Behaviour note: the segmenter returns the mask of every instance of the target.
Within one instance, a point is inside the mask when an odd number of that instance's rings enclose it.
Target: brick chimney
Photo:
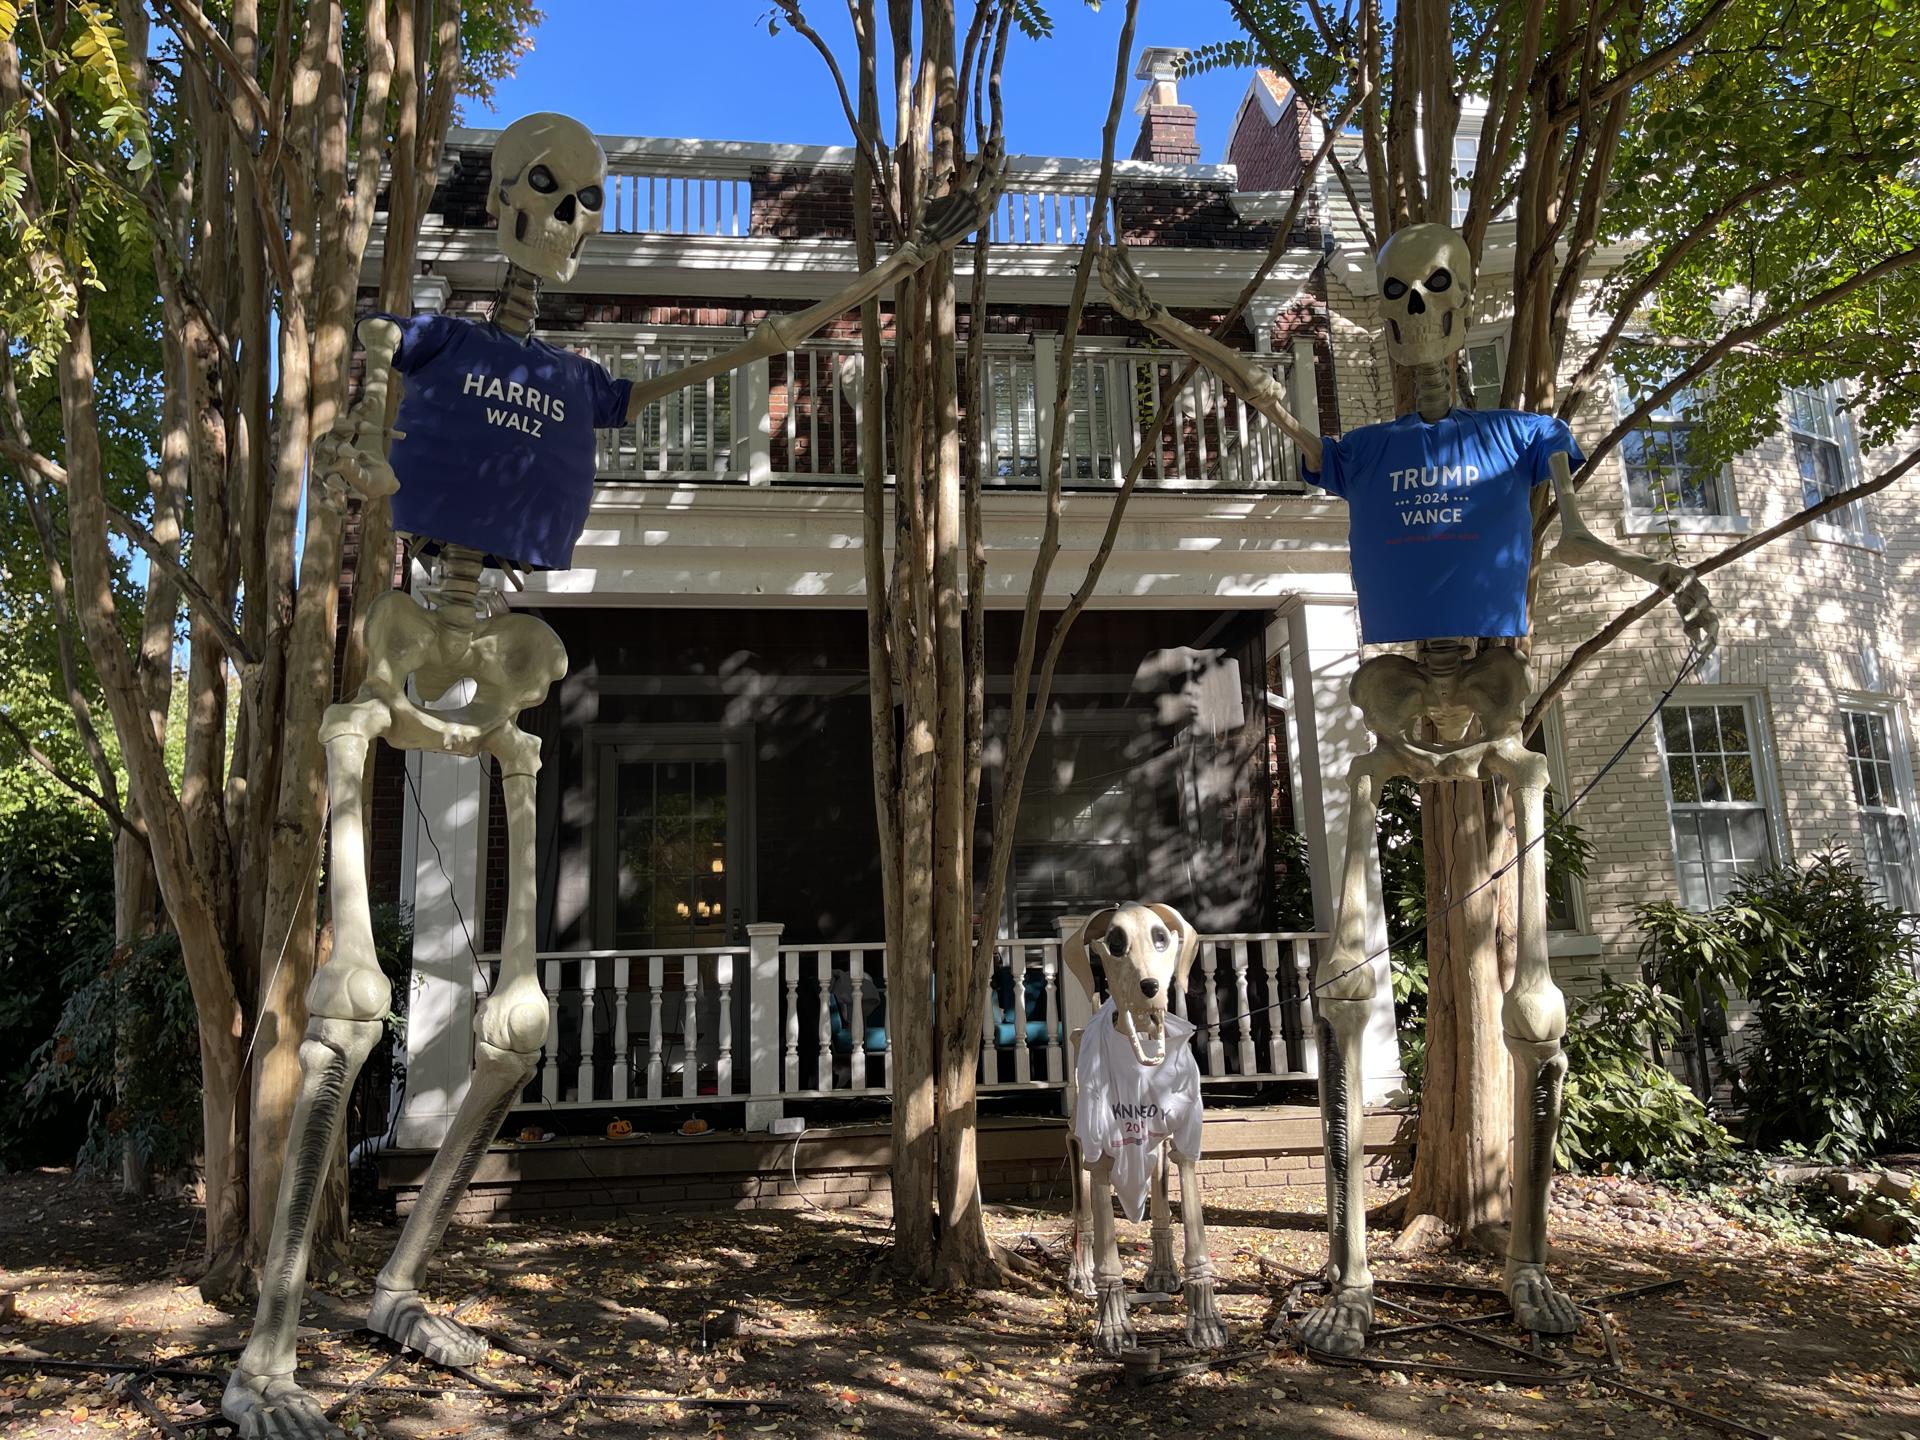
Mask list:
[[[1196,134],[1197,114],[1191,107],[1178,103],[1176,70],[1190,52],[1182,48],[1150,47],[1143,50],[1135,77],[1148,82],[1134,108],[1142,117],[1142,127],[1131,157],[1138,160],[1172,164],[1196,164],[1201,157]]]

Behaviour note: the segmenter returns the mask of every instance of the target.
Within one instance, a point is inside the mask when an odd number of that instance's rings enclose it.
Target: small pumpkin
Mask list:
[[[679,1129],[679,1133],[686,1136],[693,1136],[708,1133],[710,1127],[707,1122],[695,1116],[686,1121]]]
[[[539,1126],[527,1126],[520,1131],[517,1138],[520,1143],[541,1143],[546,1137],[545,1133]]]
[[[606,1125],[606,1136],[610,1139],[620,1139],[632,1136],[634,1127],[631,1122],[623,1118],[616,1118]]]

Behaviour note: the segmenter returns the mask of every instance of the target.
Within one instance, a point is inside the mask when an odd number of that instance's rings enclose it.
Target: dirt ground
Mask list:
[[[452,1231],[437,1276],[440,1299],[482,1294],[461,1317],[531,1351],[550,1351],[583,1371],[586,1402],[549,1414],[568,1394],[561,1376],[496,1350],[480,1378],[544,1395],[501,1398],[429,1365],[400,1360],[347,1402],[339,1418],[351,1430],[400,1437],[683,1434],[870,1437],[1284,1435],[1346,1440],[1555,1432],[1631,1440],[1717,1433],[1703,1422],[1584,1381],[1481,1383],[1434,1374],[1329,1368],[1265,1337],[1287,1279],[1276,1267],[1314,1267],[1323,1247],[1320,1219],[1226,1192],[1212,1198],[1207,1221],[1234,1363],[1134,1389],[1086,1345],[1092,1305],[1063,1295],[1065,1217],[1056,1210],[992,1206],[994,1232],[1047,1267],[1033,1287],[972,1296],[899,1296],[874,1277],[890,1241],[884,1213],[799,1211],[639,1217],[599,1230],[529,1224]],[[1784,1243],[1654,1188],[1619,1180],[1561,1180],[1554,1233],[1568,1287],[1581,1300],[1672,1276],[1683,1289],[1609,1305],[1627,1382],[1785,1437],[1920,1437],[1920,1257],[1905,1251]],[[241,1339],[246,1315],[205,1305],[182,1276],[197,1248],[197,1213],[183,1203],[133,1203],[58,1171],[0,1177],[0,1291],[15,1292],[15,1315],[0,1319],[0,1359],[91,1358],[221,1368],[226,1359],[178,1359]],[[0,1436],[36,1437],[164,1434],[131,1402],[123,1377],[20,1367],[0,1364]],[[320,1330],[350,1327],[395,1234],[390,1226],[359,1225],[350,1270],[319,1279],[307,1319]],[[303,1376],[331,1400],[393,1360],[380,1343],[349,1335],[302,1344]],[[1548,1370],[1441,1329],[1381,1342],[1378,1353],[1418,1364]],[[180,1378],[143,1381],[150,1402],[188,1435],[208,1434],[219,1383]],[[1491,1285],[1492,1265],[1451,1254],[1402,1261],[1379,1254],[1379,1279]],[[1160,1344],[1166,1365],[1188,1361],[1177,1304],[1135,1310],[1142,1345]],[[1454,1316],[1500,1308],[1496,1301],[1382,1285],[1382,1297]],[[731,1309],[739,1334],[701,1346],[701,1318]],[[1131,1277],[1145,1268],[1146,1226],[1121,1225]],[[1600,1328],[1593,1321],[1574,1343],[1575,1359],[1604,1358]],[[690,1402],[705,1396],[788,1403],[711,1410]],[[645,1403],[593,1397],[609,1392],[677,1397]],[[1519,1344],[1510,1326],[1490,1325],[1484,1333]]]

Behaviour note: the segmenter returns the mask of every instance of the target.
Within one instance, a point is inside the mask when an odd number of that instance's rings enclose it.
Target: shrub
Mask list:
[[[71,1137],[84,1120],[85,1108],[71,1097],[49,1096],[26,1102],[35,1049],[56,1030],[68,992],[68,973],[77,956],[99,957],[110,943],[113,919],[112,845],[98,817],[76,807],[55,803],[0,811],[0,1088],[13,1099],[0,1119],[0,1167],[71,1162]]]
[[[71,988],[54,1036],[35,1055],[36,1071],[26,1090],[30,1099],[67,1095],[88,1104],[90,1113],[77,1161],[81,1168],[117,1174],[128,1152],[145,1169],[159,1174],[186,1165],[197,1151],[201,1135],[200,1073],[196,1015],[176,937],[163,932],[128,946],[110,948],[75,960],[66,973]]]
[[[1711,1116],[1698,1098],[1650,1056],[1656,1047],[1669,1048],[1681,1031],[1682,1008],[1678,999],[1639,979],[1622,984],[1603,974],[1598,992],[1577,1001],[1570,1014],[1565,1046],[1569,1064],[1557,1161],[1568,1168],[1590,1169],[1603,1162],[1657,1171],[1730,1153],[1733,1138]]]

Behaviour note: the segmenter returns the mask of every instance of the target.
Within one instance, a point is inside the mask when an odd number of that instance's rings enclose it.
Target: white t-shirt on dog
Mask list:
[[[1167,1058],[1157,1066],[1142,1066],[1128,1038],[1115,1024],[1116,1006],[1109,998],[1094,1015],[1083,1033],[1078,1059],[1074,1127],[1087,1166],[1104,1156],[1112,1156],[1112,1185],[1128,1218],[1138,1223],[1145,1211],[1150,1179],[1159,1165],[1162,1146],[1170,1142],[1176,1153],[1195,1160],[1201,1155],[1203,1110],[1198,1067],[1189,1042],[1195,1026],[1172,1013],[1164,1018]]]

